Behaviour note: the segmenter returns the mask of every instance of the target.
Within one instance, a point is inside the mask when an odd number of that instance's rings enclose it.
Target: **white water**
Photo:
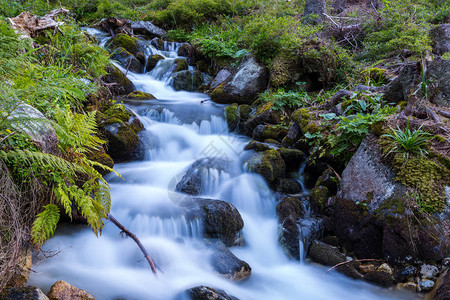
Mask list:
[[[275,197],[260,176],[242,171],[241,153],[248,140],[229,133],[223,115],[223,108],[210,102],[201,104],[200,100],[207,98],[204,94],[176,92],[162,81],[158,81],[150,74],[131,74],[127,76],[142,90],[150,92],[164,100],[130,104],[145,126],[149,143],[155,147],[147,151],[147,161],[116,164],[115,169],[124,177],[125,181],[111,175],[106,176],[111,186],[112,202],[112,213],[122,224],[139,237],[161,270],[157,278],[153,275],[138,248],[131,239],[121,238],[119,230],[112,223],[107,223],[101,237],[97,238],[85,226],[60,228],[55,236],[44,245],[45,250],[62,250],[59,254],[44,261],[34,267],[29,284],[39,286],[45,291],[57,280],[64,280],[91,293],[98,299],[174,299],[184,290],[200,284],[222,289],[241,299],[398,299],[402,296],[359,281],[354,281],[336,273],[326,273],[326,268],[294,261],[287,258],[278,244],[278,224],[275,212]],[[245,246],[230,249],[236,256],[249,263],[252,268],[252,275],[248,280],[238,283],[223,279],[215,273],[208,259],[210,252],[201,238],[202,229],[200,223],[186,220],[176,203],[183,195],[174,192],[175,185],[189,165],[198,159],[216,155],[229,160],[232,166],[229,172],[211,173],[205,177],[205,196],[227,201],[238,207],[245,224],[243,231]],[[168,57],[176,57],[175,53],[168,53]]]

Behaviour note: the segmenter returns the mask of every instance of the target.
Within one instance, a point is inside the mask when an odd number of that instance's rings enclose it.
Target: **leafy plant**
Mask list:
[[[433,136],[429,133],[421,130],[422,126],[415,130],[411,130],[408,123],[404,131],[397,126],[397,129],[391,128],[391,133],[382,136],[389,138],[394,142],[392,146],[388,149],[387,155],[393,153],[403,153],[403,158],[407,158],[411,155],[419,155],[423,156],[428,153],[426,147],[428,142]]]
[[[274,92],[265,91],[259,95],[259,99],[262,103],[266,103],[271,102],[273,110],[279,110],[283,111],[288,110],[293,110],[297,108],[302,107],[313,104],[313,100],[309,97],[308,93],[301,91],[293,91],[291,90],[286,92],[284,89],[281,88]]]
[[[345,109],[344,113],[347,114],[374,114],[378,113],[383,106],[384,102],[381,94],[375,93],[368,91],[360,91],[353,93],[349,100],[345,102]]]

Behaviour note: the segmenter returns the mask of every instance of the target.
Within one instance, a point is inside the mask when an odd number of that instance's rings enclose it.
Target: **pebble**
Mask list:
[[[424,263],[421,267],[420,272],[422,278],[425,279],[431,279],[439,274],[439,270],[436,266],[425,264]]]
[[[419,291],[422,292],[428,292],[432,290],[434,286],[434,281],[428,279],[424,279],[419,281]]]
[[[368,264],[370,265],[360,265],[359,268],[361,272],[365,274],[366,273],[370,272],[371,271],[375,271],[375,266],[372,264]]]
[[[394,277],[397,282],[401,282],[405,281],[409,278],[413,276],[417,273],[417,269],[413,266],[406,266],[398,271],[395,275]]]
[[[396,286],[400,289],[402,289],[410,291],[415,293],[417,291],[418,285],[416,283],[412,282],[408,281],[410,282],[400,283]]]
[[[385,272],[392,275],[393,273],[393,272],[391,268],[387,263],[384,263],[378,267],[377,271],[380,271]]]

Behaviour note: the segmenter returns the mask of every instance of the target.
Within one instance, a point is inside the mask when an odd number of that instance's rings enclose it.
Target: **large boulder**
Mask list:
[[[162,55],[156,54],[152,55],[150,55],[147,60],[145,71],[145,72],[149,72],[149,71],[153,70],[159,61],[165,59]]]
[[[58,281],[54,284],[53,284],[48,293],[48,298],[51,300],[70,300],[74,299],[87,300],[96,300],[92,295],[85,291],[77,288],[74,286],[64,281]]]
[[[205,238],[219,239],[227,246],[233,246],[239,242],[240,232],[244,225],[242,218],[237,209],[231,204],[221,200],[197,198],[186,198],[180,205],[187,208],[189,212],[189,218],[199,218],[202,220],[203,234]]]
[[[429,88],[429,101],[437,105],[443,106],[449,108],[450,108],[450,60],[446,60],[436,59],[428,64],[428,68],[426,73],[426,77]]]
[[[334,266],[338,264],[346,261],[346,257],[338,248],[316,240],[315,239],[309,249],[308,254],[314,261],[323,265],[330,266]]]
[[[270,124],[277,125],[281,120],[282,115],[280,111],[273,108],[273,103],[269,102],[259,107],[255,114],[248,119],[245,123],[245,127],[248,132],[252,133],[257,126],[262,125]]]
[[[159,38],[167,34],[167,32],[161,28],[155,26],[152,22],[148,21],[133,21],[135,22],[131,22],[131,28],[135,34],[141,34],[146,36],[151,39],[157,37]]]
[[[191,91],[191,92],[196,91],[204,84],[204,79],[203,75],[200,71],[196,70],[182,70],[184,71],[175,72],[172,76],[172,84],[174,89],[178,91],[180,90]]]
[[[267,87],[268,81],[268,73],[265,66],[257,62],[254,56],[248,53],[242,60],[237,70],[232,76],[228,76],[226,80],[213,90],[211,94],[211,98],[214,102],[226,104],[236,103],[241,104],[248,104],[255,100],[260,92],[261,92]]]
[[[35,144],[40,148],[42,152],[55,155],[60,155],[60,150],[58,146],[59,140],[54,129],[50,124],[50,122],[42,113],[32,106],[25,104],[21,104],[14,109],[14,110],[8,118],[12,122],[12,126],[28,135]]]
[[[143,44],[137,38],[129,36],[129,35],[121,33],[119,33],[110,38],[105,45],[107,49],[108,49],[112,52],[118,48],[123,48],[137,58],[137,54],[143,50]]]
[[[228,279],[237,281],[242,280],[248,278],[251,274],[251,267],[246,262],[241,260],[234,255],[223,243],[217,242],[209,245],[213,251],[211,258],[211,263],[215,270],[222,276]]]
[[[232,77],[232,73],[226,69],[223,69],[219,71],[213,79],[210,85],[211,92],[212,91],[214,90],[222,84],[226,83]]]
[[[224,291],[219,289],[215,289],[210,287],[204,286],[196,286],[185,291],[185,292],[189,297],[192,300],[240,300],[237,298],[229,295]]]
[[[111,59],[112,59],[118,62],[122,67],[126,68],[126,69],[136,73],[141,73],[143,70],[143,65],[139,62],[137,58],[133,56],[130,52],[121,47],[115,49],[113,53],[111,55]]]
[[[417,64],[418,63],[406,63],[401,70],[398,76],[394,79],[387,85],[385,90],[384,97],[388,103],[394,103],[396,104],[402,101],[407,101],[412,94],[418,89],[418,85],[421,81],[421,71]]]
[[[133,83],[127,78],[125,74],[120,71],[116,66],[112,66],[107,68],[106,69],[107,74],[102,77],[102,81],[108,84],[108,88],[112,95],[124,95],[128,94],[132,92],[136,89]]]
[[[433,44],[434,52],[439,55],[442,55],[447,52],[450,52],[450,24],[446,23],[448,24],[441,24],[437,26],[430,31],[430,35],[432,39]]]
[[[343,244],[345,248],[359,258],[370,258],[383,257],[392,263],[404,263],[413,259],[432,260],[439,260],[445,257],[450,249],[450,237],[446,236],[448,216],[437,215],[421,218],[420,214],[414,214],[409,195],[405,186],[397,181],[397,174],[384,160],[381,150],[376,137],[371,135],[363,141],[343,172],[338,193],[333,205],[332,221],[335,233]],[[410,222],[411,218],[420,218],[418,222]]]
[[[17,300],[21,299],[32,300],[49,300],[49,299],[39,288],[31,286],[26,286],[28,287],[18,288],[6,288],[1,291],[0,292],[0,299],[7,300]]]
[[[115,162],[137,160],[142,160],[144,157],[145,148],[143,143],[138,134],[144,129],[143,125],[133,112],[121,104],[117,104],[110,107],[103,113],[99,113],[99,130],[101,137],[107,141],[106,146],[106,152]]]
[[[259,157],[255,157],[249,164],[249,170],[259,174],[270,184],[274,184],[284,177],[286,169],[286,165],[283,159],[280,154],[277,150],[271,149],[263,152]]]

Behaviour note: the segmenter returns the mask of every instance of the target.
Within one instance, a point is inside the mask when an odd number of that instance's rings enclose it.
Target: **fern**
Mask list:
[[[32,235],[32,241],[36,246],[40,246],[48,239],[52,236],[55,230],[60,217],[59,209],[56,205],[52,204],[47,204],[49,205],[44,206],[44,211],[38,214],[34,222],[33,223],[31,231]]]

